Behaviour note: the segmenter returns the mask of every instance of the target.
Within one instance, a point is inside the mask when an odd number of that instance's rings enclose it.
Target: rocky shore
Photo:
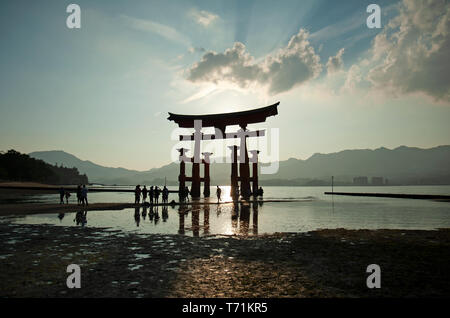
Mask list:
[[[252,237],[227,236],[215,236],[198,238],[179,235],[145,235],[98,228],[65,227],[46,225],[20,225],[8,222],[5,218],[0,224],[0,297],[450,297],[450,229],[433,231],[389,230],[322,230],[306,233],[284,233]],[[378,264],[381,268],[381,289],[368,289],[366,285],[366,269],[369,264]],[[68,264],[78,264],[81,268],[81,289],[69,289],[66,285]]]

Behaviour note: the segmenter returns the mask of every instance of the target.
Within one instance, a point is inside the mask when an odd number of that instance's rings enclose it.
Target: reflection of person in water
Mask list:
[[[147,206],[144,205],[143,207],[142,214],[143,219],[145,220],[147,213]]]
[[[60,204],[64,204],[64,197],[65,191],[63,187],[62,186],[59,190],[60,200]]]
[[[77,212],[75,217],[74,222],[76,222],[76,225],[81,225],[83,228],[86,225],[87,221],[87,211],[80,211],[78,212]]]
[[[222,209],[221,205],[217,205],[216,213],[218,217],[222,212]]]
[[[153,208],[153,206],[150,206],[149,215],[148,213],[150,222],[153,222],[154,213]]]
[[[160,218],[158,209],[160,208],[157,206],[155,208],[154,220],[155,218],[155,225],[159,222],[159,218]]]
[[[135,207],[135,212],[134,216],[137,227],[139,227],[140,221],[140,210],[139,212],[140,208],[139,207]]]
[[[168,218],[168,209],[167,205],[164,205],[162,208],[162,216],[163,222],[166,222]]]

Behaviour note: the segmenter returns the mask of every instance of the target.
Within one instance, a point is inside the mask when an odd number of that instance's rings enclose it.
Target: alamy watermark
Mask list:
[[[81,28],[81,9],[79,5],[77,4],[71,4],[67,6],[66,11],[66,12],[71,14],[66,18],[66,26],[70,29],[77,29]]]
[[[67,287],[71,289],[76,288],[81,288],[81,269],[79,265],[75,264],[70,264],[69,266],[68,264],[66,271],[71,274],[67,277],[66,282]]]
[[[381,288],[381,269],[379,265],[375,264],[370,264],[369,266],[368,264],[366,271],[367,273],[371,273],[367,278],[366,283],[367,287],[371,289],[376,288]]]
[[[215,133],[206,133],[202,132],[202,120],[194,120],[194,133],[185,128],[175,128],[172,132],[171,139],[180,141],[174,145],[171,150],[171,162],[177,162],[182,161],[187,162],[202,163],[203,160],[201,156],[202,153],[211,153],[215,155],[213,158],[208,156],[207,161],[210,163],[233,163],[234,159],[230,147],[236,144],[232,141],[238,140],[237,149],[237,159],[238,163],[244,163],[246,160],[246,155],[243,149],[247,148],[248,163],[259,162],[263,163],[260,168],[261,174],[274,174],[278,172],[279,166],[279,145],[280,137],[279,128],[271,128],[267,130],[249,131],[241,128],[235,132],[223,132],[217,128],[213,128]],[[179,148],[185,148],[187,142],[195,143],[187,150],[188,156],[184,153],[180,155]]]

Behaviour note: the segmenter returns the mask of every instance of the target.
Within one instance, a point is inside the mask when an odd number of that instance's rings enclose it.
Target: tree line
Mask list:
[[[71,168],[49,164],[41,160],[33,158],[26,154],[23,154],[14,150],[10,150],[6,152],[0,152],[0,180],[25,182],[25,181],[59,185],[64,184],[88,184],[88,178],[85,174],[81,175],[76,167]]]

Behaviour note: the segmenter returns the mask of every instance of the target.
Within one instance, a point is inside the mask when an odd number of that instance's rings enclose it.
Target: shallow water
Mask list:
[[[133,231],[140,233],[183,234],[192,236],[202,236],[211,234],[238,235],[250,235],[279,232],[302,232],[325,228],[370,229],[433,229],[450,227],[450,203],[427,200],[363,197],[331,196],[322,195],[324,191],[329,191],[329,187],[266,187],[264,199],[303,199],[303,202],[268,202],[264,203],[208,205],[204,206],[167,208],[160,207],[154,208],[152,214],[150,208],[127,209],[116,211],[87,211],[85,227],[110,227],[116,230]],[[426,194],[450,194],[450,186],[409,187],[335,187],[335,191],[358,192],[421,193]],[[52,224],[66,226],[77,226],[76,213],[65,213],[64,215],[52,214],[29,215],[12,219],[13,222],[28,224]],[[130,193],[90,193],[91,202],[130,202]],[[84,226],[82,221],[78,226]]]
[[[347,186],[343,187],[334,187],[334,192],[361,192],[384,193],[428,194],[450,195],[450,186],[370,186],[360,187]],[[314,198],[326,201],[331,201],[332,197],[324,194],[325,191],[331,191],[331,187],[290,187],[273,186],[269,187],[264,187],[264,200],[279,199],[295,199]],[[88,195],[89,203],[127,203],[134,202],[134,193],[106,192],[90,192]],[[22,203],[32,202],[43,203],[59,203],[59,194],[43,194],[35,195],[30,193],[29,195],[22,195],[15,197],[8,194],[8,201],[18,201]],[[226,201],[232,200],[229,196],[229,186],[221,186],[222,190],[222,198]],[[178,195],[173,193],[169,193],[169,201],[173,200],[178,201]],[[210,188],[211,197],[215,200],[216,186]],[[69,200],[69,203],[76,203],[76,198],[73,193]],[[134,189],[134,187],[128,186],[116,186],[120,189]],[[0,203],[7,203],[0,193]],[[171,190],[176,190],[176,187],[167,187]],[[339,200],[337,196],[333,196],[335,201]],[[113,186],[108,186],[105,188],[116,188]]]

